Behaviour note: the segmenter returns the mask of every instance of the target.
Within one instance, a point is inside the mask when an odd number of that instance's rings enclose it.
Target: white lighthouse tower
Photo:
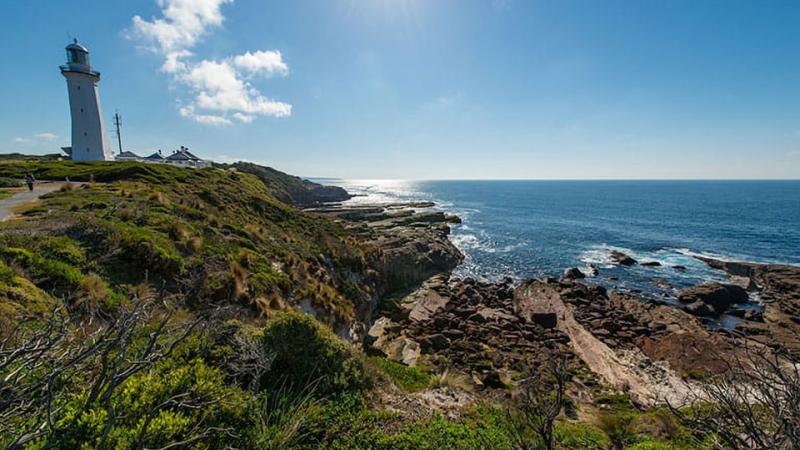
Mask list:
[[[114,160],[114,155],[106,134],[99,98],[98,85],[100,78],[100,73],[93,70],[90,64],[88,50],[75,39],[73,43],[69,44],[66,48],[67,56],[67,64],[60,67],[61,72],[67,81],[72,122],[72,139],[71,156],[72,160]]]

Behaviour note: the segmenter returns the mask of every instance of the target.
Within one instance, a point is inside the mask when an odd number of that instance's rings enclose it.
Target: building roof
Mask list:
[[[145,158],[145,159],[152,160],[163,160],[164,158],[160,152],[161,151],[158,151],[146,157]]]
[[[182,149],[176,151],[172,154],[165,158],[168,160],[173,161],[198,161],[202,160],[190,152],[186,149]]]
[[[135,154],[135,153],[128,151],[124,151],[117,155],[117,157],[128,158],[140,158],[140,156]]]

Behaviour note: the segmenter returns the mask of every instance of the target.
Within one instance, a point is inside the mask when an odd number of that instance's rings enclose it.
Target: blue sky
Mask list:
[[[0,94],[6,107],[0,110],[0,152],[45,153],[70,143],[66,85],[57,68],[65,59],[63,48],[75,35],[90,49],[93,66],[102,73],[101,98],[107,123],[116,108],[123,115],[125,147],[140,153],[186,145],[200,155],[217,160],[246,159],[300,175],[352,178],[464,179],[481,178],[800,178],[800,1],[732,1],[336,0],[125,0],[4,0],[0,5],[5,70],[0,73]]]

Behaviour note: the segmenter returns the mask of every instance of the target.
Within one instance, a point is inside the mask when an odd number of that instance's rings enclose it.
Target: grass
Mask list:
[[[44,232],[34,240],[18,247],[31,249],[51,260],[73,266],[83,274],[94,272],[117,291],[143,283],[150,283],[177,294],[185,286],[193,286],[188,295],[195,304],[228,302],[270,314],[273,307],[282,308],[308,302],[314,306],[316,317],[333,326],[352,320],[359,305],[369,301],[370,294],[362,280],[368,277],[364,252],[345,229],[328,218],[304,213],[278,199],[289,187],[306,182],[276,171],[255,175],[234,170],[210,168],[199,170],[132,162],[0,161],[0,177],[14,179],[29,171],[39,179],[103,182],[68,188],[45,195],[36,205],[27,207],[20,213]],[[37,243],[45,237],[72,240],[74,247],[45,248]],[[30,231],[30,225],[20,226],[20,234]],[[70,288],[79,288],[80,282],[69,284]]]
[[[430,386],[433,380],[432,376],[416,368],[381,357],[373,357],[369,360],[378,367],[399,387],[408,392],[416,392],[424,389]]]

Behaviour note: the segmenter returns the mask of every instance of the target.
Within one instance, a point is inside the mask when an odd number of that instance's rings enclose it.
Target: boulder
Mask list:
[[[474,314],[467,319],[470,321],[481,323],[503,321],[515,321],[516,317],[503,311],[494,308],[482,307]]]
[[[717,315],[715,309],[711,306],[701,301],[696,301],[684,306],[684,310],[692,315],[704,317],[713,316]]]
[[[637,261],[628,255],[622,252],[616,250],[612,250],[610,254],[610,258],[613,263],[622,265],[627,266],[632,266],[637,264]]]
[[[574,268],[569,268],[565,270],[562,278],[567,279],[584,279],[585,275],[582,271],[577,268],[573,267]]]
[[[450,340],[442,334],[437,333],[420,339],[420,344],[426,352],[435,351],[439,351],[449,347],[450,345]]]
[[[695,303],[700,302],[712,307],[716,314],[720,314],[732,306],[737,304],[746,303],[749,299],[747,292],[744,288],[735,285],[716,283],[709,283],[692,287],[681,290],[678,294],[678,299],[681,303],[690,305]]]
[[[660,267],[662,264],[660,262],[656,261],[648,261],[641,263],[642,266],[649,267]]]

